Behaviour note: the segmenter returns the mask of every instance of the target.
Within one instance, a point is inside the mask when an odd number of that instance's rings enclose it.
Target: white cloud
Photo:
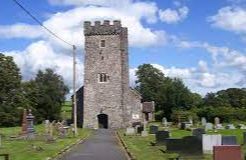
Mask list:
[[[35,26],[27,24],[19,23],[18,23],[14,25],[0,25],[0,34],[2,37],[0,38],[24,38],[38,38],[45,37],[46,35],[43,29],[39,26]]]
[[[212,16],[208,18],[208,21],[212,23],[213,26],[226,30],[231,31],[238,33],[246,33],[246,27],[245,29],[246,23],[246,9],[238,7],[226,6],[228,7],[221,8],[216,15]]]
[[[144,26],[142,22],[145,21],[148,23],[156,23],[158,19],[157,15],[158,9],[155,3],[126,0],[127,1],[115,0],[48,0],[52,5],[73,5],[75,8],[62,12],[51,15],[43,24],[55,32],[58,36],[75,45],[82,51],[84,43],[83,30],[83,21],[92,21],[104,19],[112,20],[117,19],[121,20],[124,27],[128,27],[129,35],[129,44],[133,47],[152,47],[156,45],[162,45],[168,43],[175,43],[176,46],[184,48],[203,48],[209,52],[213,58],[212,70],[205,61],[199,61],[197,68],[182,68],[172,67],[166,68],[163,66],[156,64],[153,65],[163,71],[164,74],[171,77],[177,77],[182,78],[191,89],[200,93],[204,93],[213,89],[217,89],[239,85],[244,86],[246,77],[239,73],[245,73],[245,57],[243,53],[237,51],[231,50],[226,47],[218,47],[207,43],[183,41],[169,35],[163,30],[154,30]],[[71,88],[72,80],[72,65],[71,48],[62,42],[51,36],[37,25],[21,24],[17,23],[12,25],[4,26],[0,26],[0,38],[21,38],[38,39],[31,44],[25,49],[21,51],[13,51],[5,53],[13,56],[21,71],[25,79],[29,79],[33,77],[38,69],[44,69],[48,67],[55,69],[57,73],[62,75]],[[163,22],[170,23],[178,23],[187,17],[189,10],[186,6],[175,10],[168,9],[164,10],[159,10],[159,17]],[[83,81],[83,64],[80,58],[77,66],[79,67],[78,74],[78,85],[81,85]],[[137,69],[130,69],[130,84],[133,85],[136,79],[135,73]],[[227,75],[223,70],[226,66],[237,70],[231,74],[233,78]],[[221,66],[218,70],[217,66]]]
[[[42,23],[44,25],[54,32],[60,37],[68,42],[77,46],[80,52],[82,51],[84,43],[83,28],[83,21],[92,21],[106,19],[113,20],[117,19],[122,21],[122,26],[128,27],[129,35],[129,45],[135,47],[147,47],[165,44],[167,41],[168,35],[162,30],[153,30],[142,25],[142,19],[148,23],[155,23],[157,20],[157,13],[158,9],[155,3],[147,2],[133,2],[130,0],[126,1],[90,0],[50,0],[49,2],[55,5],[73,5],[76,7],[63,12],[59,12],[49,16],[49,18]],[[65,44],[49,34],[45,30],[39,26],[22,23],[17,23],[12,25],[4,25],[0,26],[0,38],[24,38],[33,39],[33,42],[28,47],[21,51],[14,51],[4,52],[5,54],[13,56],[20,69],[25,80],[33,78],[39,69],[51,68],[64,77],[66,83],[71,87],[72,85],[72,67],[71,46]],[[82,85],[83,79],[83,65],[81,59],[80,59],[77,66],[79,67],[78,72],[79,85]]]
[[[208,69],[207,62],[206,62],[202,60],[201,59],[198,63],[198,70],[203,73],[208,71]]]
[[[93,5],[104,6],[108,6],[108,7],[112,6],[116,7],[115,6],[123,7],[122,6],[128,5],[133,1],[131,0],[122,0],[124,1],[120,0],[48,0],[49,3],[53,5],[65,5],[80,6]]]
[[[18,51],[5,52],[5,54],[13,57],[15,62],[21,70],[22,76],[27,80],[33,78],[36,74],[38,70],[43,70],[47,68],[51,68],[55,70],[58,74],[62,75],[66,83],[67,84],[68,84],[71,89],[72,85],[72,80],[73,74],[72,76],[73,59],[71,55],[68,51],[65,55],[63,52],[63,54],[55,52],[50,44],[44,41],[38,41],[34,43],[33,43],[26,48],[26,50],[20,52]],[[77,85],[79,86],[82,84],[83,80],[83,75],[80,73],[83,73],[83,64],[81,60],[77,59],[77,75],[78,81]]]
[[[177,23],[185,19],[187,16],[189,12],[189,8],[185,6],[183,7],[182,7],[176,10],[173,10],[169,8],[164,10],[159,10],[159,14],[160,20],[164,22],[169,24],[176,23]]]
[[[49,19],[42,23],[51,30],[55,32],[58,36],[70,43],[80,46],[84,45],[83,30],[83,21],[92,21],[104,19],[114,20],[117,19],[121,20],[124,27],[128,27],[129,33],[129,42],[130,46],[139,47],[147,47],[155,45],[164,44],[167,38],[167,34],[162,30],[152,30],[149,28],[143,26],[141,20],[145,20],[150,23],[153,23],[157,21],[156,13],[158,9],[154,3],[135,2],[137,3],[133,3],[126,8],[103,7],[93,6],[82,6],[69,10],[65,12],[61,12],[51,15]],[[4,26],[0,26],[0,34],[1,38],[7,37],[12,38],[42,38],[49,41],[55,45],[59,45],[63,47],[67,48],[67,45],[48,34],[37,25],[21,24],[13,24],[15,25]]]

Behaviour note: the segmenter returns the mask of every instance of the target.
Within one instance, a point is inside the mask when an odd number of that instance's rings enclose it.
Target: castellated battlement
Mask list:
[[[85,21],[84,24],[84,34],[85,36],[100,35],[114,35],[122,33],[123,30],[125,30],[127,29],[121,26],[121,21],[117,20],[114,20],[112,25],[109,20],[104,20],[102,24],[101,21],[96,21],[95,20],[94,25],[89,21]]]

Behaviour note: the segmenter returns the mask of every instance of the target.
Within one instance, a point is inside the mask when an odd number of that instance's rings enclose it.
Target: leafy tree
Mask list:
[[[222,90],[217,92],[216,95],[224,101],[225,101],[231,106],[235,108],[245,108],[246,106],[246,91],[245,89],[235,88],[228,88],[230,89]]]
[[[139,66],[137,71],[136,74],[138,78],[138,79],[136,82],[137,85],[136,88],[142,95],[143,100],[146,101],[151,101],[156,100],[157,96],[159,93],[160,89],[163,85],[163,82],[165,78],[163,73],[159,70],[153,67],[152,65],[148,64],[144,64]]]
[[[41,122],[45,119],[56,120],[60,118],[60,115],[62,104],[65,100],[65,96],[68,92],[68,87],[64,84],[63,79],[60,75],[56,74],[52,69],[47,69],[44,71],[38,71],[38,72],[35,79],[27,84],[26,85],[26,95],[29,96],[30,101],[33,103],[36,115],[37,121]]]
[[[179,109],[181,108],[186,110],[191,108],[195,104],[194,101],[194,95],[190,91],[184,84],[181,79],[176,78],[172,79],[168,77],[165,77],[163,73],[161,71],[149,64],[144,64],[139,66],[136,75],[138,79],[136,82],[136,88],[141,94],[144,102],[145,101],[155,101],[156,105],[156,119],[160,119],[164,116],[170,118],[172,111],[173,108]]]
[[[26,108],[27,104],[25,102],[24,96],[22,95],[21,84],[21,77],[19,69],[15,63],[14,62],[12,57],[8,56],[6,56],[0,53],[0,125],[3,126],[13,126],[18,124],[20,115],[19,116],[20,110],[17,109],[20,108]]]

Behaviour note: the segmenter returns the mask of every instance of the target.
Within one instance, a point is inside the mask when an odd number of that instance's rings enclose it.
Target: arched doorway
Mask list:
[[[103,128],[107,129],[108,127],[108,115],[104,114],[99,114],[98,116],[97,114],[98,120],[98,126],[99,128]]]

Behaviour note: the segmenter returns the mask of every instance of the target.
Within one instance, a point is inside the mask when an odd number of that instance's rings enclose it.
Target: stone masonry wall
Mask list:
[[[104,21],[103,25],[100,22],[96,21],[94,26],[89,22],[85,22],[84,25],[85,45],[84,80],[84,127],[89,128],[98,128],[98,123],[97,114],[103,113],[108,115],[108,124],[109,128],[120,128],[125,127],[129,124],[131,116],[129,113],[132,113],[131,102],[129,95],[131,95],[129,87],[129,79],[128,56],[128,47],[127,28],[121,27],[120,21],[114,21],[112,26],[108,21]],[[109,77],[108,82],[98,82],[98,73],[106,73]],[[105,39],[105,47],[100,47],[100,41]]]

